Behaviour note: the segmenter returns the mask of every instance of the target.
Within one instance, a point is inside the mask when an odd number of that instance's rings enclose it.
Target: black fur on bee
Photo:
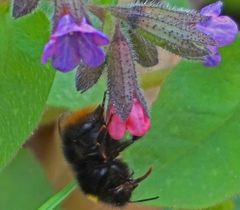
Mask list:
[[[65,120],[59,119],[59,130],[62,141],[63,149],[65,157],[75,171],[76,177],[81,188],[84,193],[96,196],[101,201],[116,206],[122,206],[130,202],[131,194],[141,181],[148,177],[151,172],[151,166],[149,169],[143,176],[136,179],[133,178],[133,174],[126,163],[118,157],[120,153],[130,145],[135,142],[138,138],[133,136],[131,140],[125,140],[117,141],[111,138],[108,132],[104,117],[104,105],[100,105],[94,109],[87,109],[71,115]],[[155,197],[150,199],[140,200],[142,201],[156,199]]]

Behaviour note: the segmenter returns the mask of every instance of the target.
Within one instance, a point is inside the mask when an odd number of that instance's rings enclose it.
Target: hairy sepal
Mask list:
[[[12,5],[12,16],[15,18],[19,18],[26,15],[31,13],[33,10],[37,8],[39,1],[40,0],[13,0]]]
[[[74,19],[77,23],[81,23],[83,17],[87,17],[84,5],[82,1],[80,0],[70,0],[72,1],[64,0],[54,0],[54,6],[55,10],[53,20],[53,30],[55,29],[59,20],[62,16],[66,14],[70,14]]]
[[[133,30],[129,30],[130,35],[133,47],[135,54],[135,58],[136,62],[137,62],[144,67],[151,67],[157,65],[159,61],[158,58],[158,52],[156,46],[146,39],[139,33],[137,33]]]
[[[129,23],[133,28],[139,29],[143,36],[155,44],[173,53],[186,58],[196,60],[202,60],[211,53],[208,49],[208,46],[215,46],[216,44],[214,40],[210,37],[204,33],[198,30],[196,26],[198,23],[202,23],[208,20],[210,18],[203,16],[198,12],[191,10],[175,9],[171,9],[171,8],[162,3],[157,4],[151,3],[147,3],[145,4],[133,4],[123,7],[111,7],[109,8],[113,15],[123,19]]]
[[[123,121],[126,121],[133,106],[134,98],[138,98],[143,105],[145,111],[147,114],[147,106],[143,95],[138,85],[137,76],[135,69],[134,58],[132,47],[127,37],[124,32],[119,23],[117,23],[116,26],[115,31],[112,42],[110,46],[110,51],[111,56],[109,60],[108,73],[108,83],[109,101],[109,105],[112,105],[117,115],[120,116]]]
[[[86,91],[95,85],[101,76],[104,70],[105,64],[104,64],[99,67],[94,69],[86,66],[84,64],[80,64],[77,69],[76,74],[75,80],[75,84],[77,91],[81,91],[81,93],[82,93]]]

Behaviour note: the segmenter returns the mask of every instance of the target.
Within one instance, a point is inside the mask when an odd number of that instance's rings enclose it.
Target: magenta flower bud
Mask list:
[[[109,39],[105,34],[98,30],[93,27],[87,22],[85,17],[83,17],[81,23],[77,25],[77,21],[69,14],[64,14],[59,20],[55,30],[51,36],[49,42],[45,46],[44,51],[42,57],[42,63],[45,64],[50,58],[52,61],[52,65],[58,70],[63,72],[67,72],[73,69],[81,63],[81,61],[87,66],[91,68],[95,68],[101,65],[105,60],[105,55],[104,51],[100,47],[109,43]]]
[[[109,121],[108,131],[112,138],[117,140],[122,139],[126,131],[128,131],[134,136],[142,136],[149,130],[150,126],[150,119],[148,113],[148,108],[144,96],[141,91],[138,85],[137,76],[135,69],[133,52],[131,46],[128,41],[120,25],[121,24],[116,24],[115,32],[113,38],[110,48],[111,56],[109,60],[108,73],[108,87],[109,99],[108,112],[107,114]]]
[[[134,102],[131,110],[128,117],[124,122],[121,118],[121,117],[116,114],[112,105],[110,107],[108,115],[110,116],[110,122],[108,126],[108,129],[109,133],[113,139],[118,140],[122,139],[124,137],[126,130],[127,132],[128,130],[131,135],[140,137],[145,135],[147,133],[151,126],[150,117],[149,119],[148,114],[146,114],[144,110],[144,106],[135,98],[134,97]]]
[[[231,44],[236,38],[238,32],[238,28],[237,25],[230,17],[226,16],[220,16],[223,4],[220,0],[217,2],[209,5],[205,7],[201,10],[201,15],[211,17],[208,21],[202,22],[198,24],[197,25],[198,30],[202,31],[203,32],[214,39],[216,43],[216,46],[208,46],[208,48],[212,53],[212,54],[206,57],[203,63],[207,66],[215,66],[219,64],[221,60],[221,56],[218,52],[218,48],[221,47]]]

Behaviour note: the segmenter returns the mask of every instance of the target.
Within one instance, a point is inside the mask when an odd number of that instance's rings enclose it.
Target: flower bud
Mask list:
[[[127,132],[128,130],[131,135],[140,137],[145,135],[147,133],[151,126],[151,124],[149,116],[145,113],[144,108],[140,102],[135,98],[134,97],[134,102],[131,110],[128,117],[125,121],[120,118],[116,113],[113,107],[114,106],[110,106],[109,113],[108,113],[111,117],[110,116],[110,121],[108,127],[109,134],[110,134],[113,139],[118,140],[122,139],[124,137],[126,130]]]
[[[115,33],[113,37],[113,41],[111,42],[110,49],[110,53],[108,69],[108,81],[109,99],[111,103],[114,107],[118,115],[124,120],[127,118],[132,106],[133,102],[133,97],[135,89],[138,89],[136,72],[135,71],[135,67],[132,50],[130,46],[128,41],[124,35],[122,29],[118,23],[115,29]]]
[[[37,7],[39,0],[13,0],[13,4],[12,15],[14,18],[18,18],[26,15],[30,13]]]
[[[145,4],[133,4],[129,6],[123,7],[110,7],[110,11],[116,16],[123,19],[128,22],[131,26],[136,28],[137,32],[142,34],[146,38],[155,44],[167,50],[185,58],[197,60],[203,60],[205,56],[207,56],[212,53],[207,47],[207,46],[216,44],[214,39],[201,31],[197,30],[196,24],[207,21],[210,17],[203,16],[199,13],[195,11],[190,10],[176,9],[172,9],[164,4],[163,3],[157,4],[153,4],[147,3]]]
[[[132,48],[127,39],[122,28],[121,28],[119,23],[117,23],[113,40],[110,46],[110,53],[108,72],[108,84],[109,100],[108,111],[107,115],[109,120],[110,120],[108,128],[110,135],[115,139],[121,139],[124,135],[127,130],[133,135],[138,136],[143,136],[147,132],[150,127],[150,120],[148,114],[148,110],[145,99],[138,85],[137,77],[135,69],[134,59],[133,55]]]

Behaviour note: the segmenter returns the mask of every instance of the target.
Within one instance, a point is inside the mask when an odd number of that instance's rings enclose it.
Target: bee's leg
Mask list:
[[[110,157],[113,158],[117,157],[119,154],[121,152],[126,149],[126,148],[132,144],[141,137],[133,136],[132,137],[130,140],[124,140],[124,142],[122,142],[114,146],[115,147],[111,149]]]
[[[126,140],[117,147],[117,150],[119,153],[125,149],[139,139],[141,137],[136,136],[132,136],[132,138],[128,140]]]
[[[106,151],[105,145],[106,147],[107,130],[106,125],[103,125],[100,129],[99,134],[97,138],[97,142],[96,144],[98,148],[99,152],[99,153],[102,157],[102,158],[106,160],[107,158],[106,152],[105,149]]]

